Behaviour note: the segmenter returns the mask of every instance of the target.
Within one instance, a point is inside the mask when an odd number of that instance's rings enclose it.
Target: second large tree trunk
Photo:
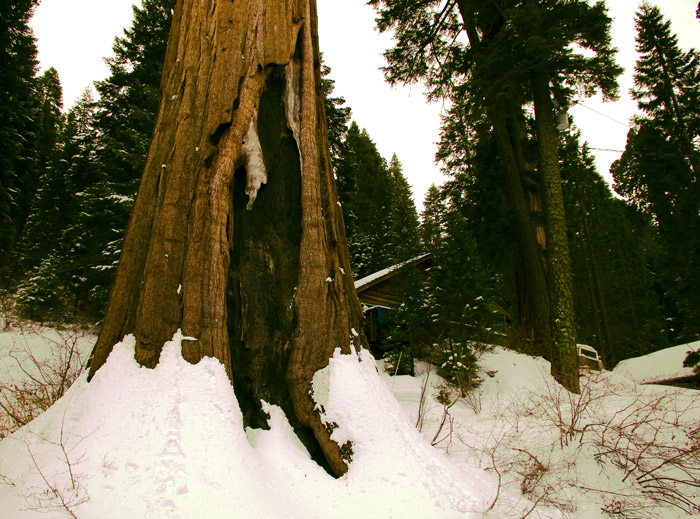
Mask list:
[[[532,87],[535,111],[541,179],[542,179],[547,236],[548,281],[550,298],[550,317],[553,341],[551,366],[552,374],[565,388],[576,393],[580,392],[577,347],[576,347],[571,266],[565,213],[560,174],[558,142],[553,108],[550,95],[549,82],[544,70],[536,69],[532,73]]]
[[[129,332],[136,336],[136,360],[148,368],[157,365],[162,346],[179,329],[192,340],[183,341],[183,356],[194,364],[207,355],[218,358],[229,371],[247,425],[266,426],[260,400],[281,406],[311,453],[322,452],[330,471],[340,475],[347,469],[339,446],[330,439],[330,429],[322,422],[309,393],[312,375],[327,364],[337,346],[347,354],[353,341],[359,349],[361,310],[355,294],[345,236],[330,163],[320,81],[315,0],[253,0],[245,2],[216,2],[212,0],[179,0],[174,13],[161,88],[161,104],[142,182],[130,221],[103,328],[91,360],[90,377],[104,364],[113,345]]]

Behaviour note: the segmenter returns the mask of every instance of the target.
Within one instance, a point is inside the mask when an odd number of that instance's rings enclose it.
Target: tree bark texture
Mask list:
[[[347,468],[339,446],[330,440],[330,430],[322,423],[309,393],[313,373],[326,366],[336,347],[349,354],[352,343],[359,349],[364,338],[351,333],[352,329],[360,330],[361,312],[353,284],[344,229],[331,168],[320,78],[315,0],[257,0],[226,2],[211,0],[179,0],[175,8],[161,86],[161,103],[146,166],[127,232],[103,327],[91,359],[90,378],[104,364],[114,344],[131,332],[136,336],[136,360],[145,367],[156,366],[163,345],[179,329],[192,340],[183,341],[183,357],[194,364],[206,356],[219,358],[228,371],[248,425],[266,426],[259,399],[281,406],[300,437],[312,453],[320,448],[332,473],[343,474]]]
[[[531,88],[534,99],[540,170],[545,220],[546,237],[540,233],[540,242],[545,241],[547,254],[546,273],[542,267],[537,248],[537,232],[534,227],[522,184],[525,171],[525,159],[515,151],[519,143],[516,136],[519,124],[515,118],[513,134],[509,132],[505,122],[514,111],[509,112],[498,99],[486,99],[488,115],[492,122],[506,176],[506,184],[523,257],[525,278],[533,283],[526,288],[532,290],[534,318],[539,337],[551,346],[550,360],[552,365],[552,373],[559,382],[571,391],[579,392],[578,361],[575,338],[573,295],[570,260],[559,165],[557,136],[548,78],[544,69],[539,67],[532,70]],[[482,51],[481,36],[476,26],[475,17],[477,6],[475,0],[456,0],[471,47],[477,58]],[[528,293],[518,286],[519,296]],[[494,82],[505,81],[500,77],[493,77]],[[544,287],[548,298],[541,292]],[[551,331],[545,332],[546,326]]]
[[[492,121],[504,175],[507,196],[517,236],[516,277],[519,310],[518,314],[521,331],[532,344],[533,351],[528,352],[542,355],[548,358],[551,346],[549,297],[547,287],[547,281],[536,234],[522,182],[522,173],[519,167],[513,139],[504,120],[494,118]]]
[[[558,141],[554,113],[550,95],[549,83],[545,70],[535,68],[532,73],[532,88],[534,100],[540,168],[543,190],[544,210],[548,233],[547,247],[548,279],[550,302],[550,314],[553,344],[551,365],[552,375],[567,389],[576,393],[580,391],[573,302],[573,289],[571,275],[571,265],[559,162]]]
[[[506,191],[517,237],[514,265],[518,295],[518,316],[519,336],[529,343],[528,352],[542,355],[549,359],[551,348],[550,317],[550,308],[545,267],[540,246],[545,246],[544,229],[535,225],[524,187],[523,186],[527,165],[522,145],[524,131],[519,120],[520,107],[504,106],[501,100],[485,99],[487,115],[492,125],[503,169]],[[458,0],[457,4],[472,50],[478,58],[483,52],[482,37],[477,29],[475,18],[476,6],[473,0]],[[492,81],[500,81],[500,78],[494,77]],[[510,129],[508,123],[509,119],[511,123]]]

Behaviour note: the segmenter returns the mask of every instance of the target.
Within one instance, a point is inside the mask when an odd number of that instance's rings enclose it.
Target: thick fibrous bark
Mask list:
[[[525,334],[524,341],[534,343],[528,346],[527,350],[550,358],[551,347],[550,318],[550,305],[546,275],[539,247],[545,247],[544,238],[538,239],[538,232],[533,223],[522,181],[525,171],[525,161],[516,114],[519,108],[504,106],[502,102],[487,98],[485,102],[487,114],[491,121],[498,148],[503,171],[507,196],[517,235],[516,266],[516,280],[518,291],[520,333]],[[479,56],[483,51],[481,37],[477,30],[474,15],[475,9],[470,0],[458,0],[457,5],[473,52]],[[508,119],[512,120],[510,131],[507,123]]]
[[[576,347],[573,300],[573,290],[568,239],[559,165],[558,138],[556,134],[554,113],[550,95],[549,82],[544,70],[536,69],[532,73],[532,87],[534,100],[540,167],[544,197],[545,217],[547,222],[548,236],[547,252],[553,345],[552,354],[552,375],[567,389],[576,393],[580,392],[578,358]]]
[[[515,148],[504,121],[494,118],[493,126],[504,174],[506,191],[515,226],[522,263],[523,279],[517,280],[521,307],[519,314],[520,325],[527,334],[526,340],[531,340],[535,343],[531,347],[534,351],[547,357],[551,348],[549,301],[545,272],[541,261],[534,229],[521,180],[521,168],[518,167]]]
[[[136,336],[136,360],[146,367],[156,366],[163,345],[179,329],[192,340],[183,341],[183,356],[193,364],[205,356],[215,356],[227,367],[247,421],[259,427],[264,420],[259,409],[261,397],[282,407],[304,442],[313,450],[313,439],[303,431],[309,427],[334,473],[340,474],[347,470],[338,445],[331,441],[309,395],[312,374],[326,365],[336,346],[348,353],[355,338],[349,331],[360,328],[361,311],[354,290],[341,215],[330,164],[321,90],[315,0],[252,0],[245,2],[217,2],[209,0],[180,0],[175,9],[161,88],[161,103],[151,147],[127,233],[103,328],[91,360],[90,377],[103,365],[113,345],[130,332]]]

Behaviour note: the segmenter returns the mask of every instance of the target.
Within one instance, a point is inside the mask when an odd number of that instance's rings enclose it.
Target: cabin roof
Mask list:
[[[426,271],[432,262],[432,258],[431,254],[427,253],[401,263],[386,268],[364,277],[355,281],[355,287],[357,291],[360,302],[366,305],[373,306],[378,306],[386,308],[392,308],[400,305],[402,292],[400,283],[395,283],[395,277],[406,267],[416,267]]]

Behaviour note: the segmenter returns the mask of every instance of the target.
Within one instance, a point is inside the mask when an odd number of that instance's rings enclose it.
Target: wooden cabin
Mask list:
[[[432,263],[432,256],[428,253],[387,268],[355,281],[355,285],[360,302],[363,307],[365,319],[365,333],[374,354],[380,356],[382,352],[377,350],[377,346],[382,336],[382,331],[390,322],[391,311],[397,308],[401,303],[406,284],[406,275],[407,269],[415,269],[420,272],[423,282],[427,281]]]

